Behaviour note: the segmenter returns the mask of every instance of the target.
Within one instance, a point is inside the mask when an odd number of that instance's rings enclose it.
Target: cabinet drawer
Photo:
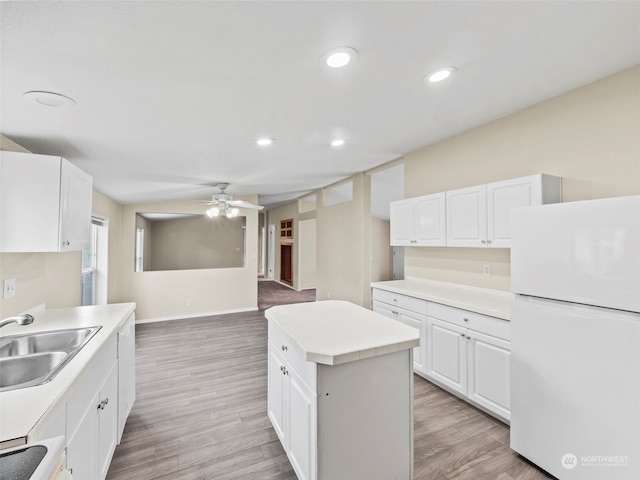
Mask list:
[[[93,400],[113,366],[117,359],[117,336],[113,336],[96,355],[93,360],[80,378],[71,388],[71,394],[67,403],[67,440],[72,439],[88,407],[94,408]]]
[[[273,321],[269,320],[268,337],[273,346],[283,357],[286,361],[296,372],[314,394],[317,393],[316,372],[316,364],[305,360],[302,352],[294,345],[287,338],[279,328]]]
[[[508,321],[440,304],[429,302],[428,309],[428,316],[449,322],[459,326],[464,327],[499,338],[510,341],[510,324]]]
[[[425,315],[427,314],[427,302],[421,299],[374,288],[373,291],[373,299],[417,313]]]

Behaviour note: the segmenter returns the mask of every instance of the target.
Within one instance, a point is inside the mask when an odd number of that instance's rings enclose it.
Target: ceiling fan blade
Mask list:
[[[238,207],[252,209],[261,210],[265,207],[258,205],[256,205],[246,201],[240,200],[233,200],[226,202],[230,205]]]

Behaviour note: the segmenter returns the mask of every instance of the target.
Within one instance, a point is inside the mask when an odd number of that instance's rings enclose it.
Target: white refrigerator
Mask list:
[[[639,480],[640,473],[640,196],[632,196],[521,208],[512,210],[511,282],[514,295],[512,314],[511,393],[511,448],[560,480]]]

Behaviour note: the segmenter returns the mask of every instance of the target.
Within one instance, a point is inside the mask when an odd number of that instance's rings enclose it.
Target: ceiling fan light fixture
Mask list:
[[[440,82],[448,78],[458,70],[454,67],[450,66],[450,67],[441,68],[431,72],[424,77],[425,83],[435,83]]]
[[[216,217],[220,214],[220,211],[218,207],[212,207],[206,211],[207,216],[211,218]]]
[[[226,211],[226,217],[229,218],[234,218],[238,216],[239,214],[239,209],[237,208],[228,208]]]

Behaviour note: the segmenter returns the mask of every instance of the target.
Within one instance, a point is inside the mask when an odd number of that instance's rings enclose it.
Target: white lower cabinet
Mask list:
[[[451,321],[442,320],[431,316],[431,311],[427,319],[426,376],[447,389],[463,397],[506,422],[510,422],[510,359],[509,322],[438,304],[433,304],[434,313]]]
[[[427,302],[420,299],[378,289],[373,289],[373,311],[381,314],[405,324],[414,327],[420,331],[420,346],[413,348],[413,368],[417,373],[426,374],[426,322]]]
[[[67,402],[67,468],[75,478],[90,480],[95,479],[101,480],[105,478],[117,443],[118,368],[116,339],[113,338],[94,362],[91,368],[87,370]]]
[[[118,438],[118,444],[119,444],[123,434],[126,421],[135,401],[135,313],[132,314],[118,332]]]

